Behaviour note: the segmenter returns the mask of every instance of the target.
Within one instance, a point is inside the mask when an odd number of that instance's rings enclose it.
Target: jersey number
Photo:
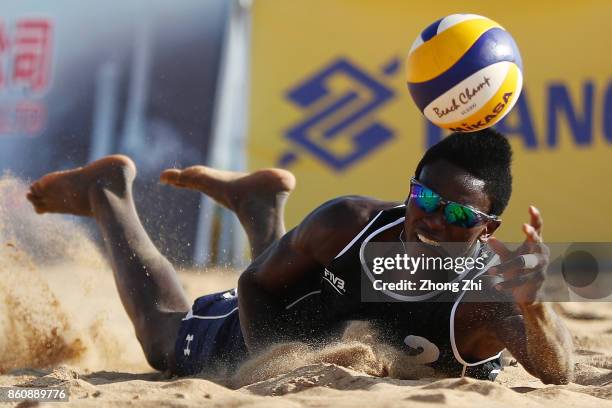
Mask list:
[[[409,349],[408,355],[412,357],[415,364],[426,364],[434,362],[439,359],[440,352],[438,347],[427,339],[420,336],[410,335],[405,337],[404,342]]]

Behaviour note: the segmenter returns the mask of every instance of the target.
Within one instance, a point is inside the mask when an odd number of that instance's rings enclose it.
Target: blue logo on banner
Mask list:
[[[341,57],[289,91],[287,97],[294,104],[308,112],[308,116],[285,133],[285,137],[294,143],[300,152],[308,154],[337,171],[343,171],[383,146],[393,138],[393,131],[376,120],[374,113],[395,95],[392,90],[345,59]],[[334,93],[328,84],[341,77],[349,81],[351,87],[343,93]],[[298,158],[298,154],[292,151],[282,155],[278,162],[281,167],[290,167]],[[395,59],[381,68],[385,75],[394,75],[400,67],[399,59]],[[350,147],[349,152],[335,152],[330,145],[339,139],[344,139]]]

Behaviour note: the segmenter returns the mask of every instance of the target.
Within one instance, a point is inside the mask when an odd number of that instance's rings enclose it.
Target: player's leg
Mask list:
[[[158,370],[172,369],[174,362],[174,346],[181,319],[190,307],[173,267],[157,250],[144,229],[138,217],[132,196],[132,185],[136,172],[133,162],[125,156],[116,155],[107,157],[80,168],[64,172],[50,173],[32,184],[28,198],[32,203],[37,213],[63,213],[94,217],[101,231],[111,262],[115,280],[121,300],[131,320],[149,363]]]
[[[235,213],[246,231],[251,248],[252,259],[254,259],[270,245],[285,233],[284,216],[284,207],[288,196],[295,186],[295,177],[288,171],[280,169],[266,169],[250,173],[243,173],[218,170],[203,166],[194,166],[182,170],[176,169],[170,169],[163,172],[160,177],[161,182],[175,186],[200,191]]]

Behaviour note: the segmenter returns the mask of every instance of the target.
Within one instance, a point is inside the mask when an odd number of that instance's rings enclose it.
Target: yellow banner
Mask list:
[[[515,153],[513,194],[498,236],[507,240],[522,240],[521,224],[528,221],[527,205],[534,204],[541,209],[546,223],[544,233],[546,241],[608,241],[612,239],[609,219],[612,205],[612,54],[610,50],[612,2],[591,2],[519,1],[501,5],[495,2],[472,1],[461,9],[456,1],[415,2],[391,0],[255,0],[253,8],[252,57],[249,147],[249,165],[251,169],[275,166],[285,167],[295,173],[299,184],[287,206],[287,226],[294,226],[310,211],[328,199],[347,194],[367,195],[387,200],[403,201],[408,193],[409,179],[426,148],[443,136],[439,129],[427,124],[406,90],[404,59],[414,39],[428,25],[440,18],[453,13],[471,13],[483,15],[496,21],[512,34],[518,44],[523,60],[525,83],[520,101],[497,128],[509,137]]]

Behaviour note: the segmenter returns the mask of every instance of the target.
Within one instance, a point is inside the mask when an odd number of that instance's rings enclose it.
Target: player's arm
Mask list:
[[[544,384],[565,384],[571,381],[573,373],[573,362],[572,353],[573,347],[571,334],[561,320],[547,304],[537,302],[522,308],[519,315],[510,316],[495,324],[495,331],[496,335],[522,366],[531,374],[539,378]]]
[[[343,197],[324,204],[309,215],[294,229],[290,231],[272,245],[254,261],[240,277],[238,285],[239,311],[242,331],[248,348],[252,351],[276,342],[291,339],[290,330],[295,324],[286,311],[286,307],[302,286],[305,290],[315,282],[320,281],[320,272],[368,221],[372,206],[367,199],[352,197]]]
[[[531,223],[522,225],[526,238],[522,246],[515,251],[510,251],[499,241],[493,238],[489,240],[489,244],[500,256],[503,263],[491,269],[489,273],[503,277],[503,282],[497,287],[511,296],[514,301],[514,315],[502,318],[494,323],[494,329],[498,338],[527,370],[545,383],[564,384],[570,382],[573,376],[573,347],[571,334],[561,320],[548,305],[540,301],[539,294],[549,261],[549,251],[542,241],[542,232],[543,222],[540,212],[533,206],[529,208]]]

